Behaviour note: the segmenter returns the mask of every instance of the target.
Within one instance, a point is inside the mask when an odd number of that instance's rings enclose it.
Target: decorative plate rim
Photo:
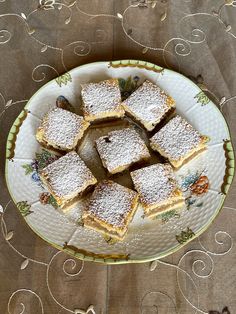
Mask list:
[[[226,158],[226,168],[225,172],[226,184],[224,184],[224,189],[219,207],[216,209],[214,214],[208,222],[189,239],[184,243],[180,244],[179,242],[176,246],[157,254],[143,258],[135,258],[135,259],[127,257],[118,258],[110,257],[103,257],[98,254],[92,254],[88,252],[81,253],[71,248],[65,248],[50,241],[36,231],[25,219],[26,223],[32,230],[35,233],[43,240],[52,246],[59,250],[67,253],[72,256],[81,260],[90,261],[106,264],[117,264],[140,263],[148,262],[165,257],[177,251],[199,236],[208,229],[223,207],[227,195],[235,174],[235,160],[233,144],[232,143],[230,129],[222,113],[216,105],[212,101],[210,102],[214,105],[225,124],[225,128],[228,133],[228,140],[224,147]],[[9,131],[6,144],[5,171],[5,177],[8,190],[13,201],[17,208],[17,203],[10,188],[8,177],[8,163],[13,158],[12,154],[19,130],[24,120],[27,116],[28,111],[27,110],[29,104],[36,95],[46,86],[52,83],[57,78],[54,78],[42,86],[34,93],[15,120]],[[94,64],[106,64],[110,67],[116,68],[121,67],[135,67],[144,68],[150,71],[159,72],[159,73],[165,70],[178,74],[181,78],[186,80],[193,85],[198,88],[199,92],[202,91],[196,84],[182,74],[172,70],[164,68],[149,62],[131,59],[129,60],[105,61],[94,62],[81,65],[67,72],[71,74],[79,68]]]

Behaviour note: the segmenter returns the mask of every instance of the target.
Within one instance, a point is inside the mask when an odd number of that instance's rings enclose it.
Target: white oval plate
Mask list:
[[[30,100],[11,128],[8,138],[7,145],[6,177],[9,190],[14,201],[30,227],[41,237],[52,245],[81,259],[107,263],[119,263],[144,262],[163,257],[174,252],[207,229],[222,207],[234,174],[234,156],[228,127],[220,111],[194,83],[185,77],[177,73],[146,62],[133,60],[124,60],[112,62],[97,62],[81,66],[51,81],[41,88]],[[42,165],[52,158],[47,152],[42,150],[35,138],[35,133],[42,117],[50,108],[54,107],[56,98],[60,95],[64,95],[74,107],[80,107],[80,84],[90,82],[103,80],[107,78],[119,78],[124,93],[147,79],[157,84],[173,97],[176,102],[177,112],[187,119],[194,127],[209,138],[207,151],[181,168],[177,173],[179,181],[187,198],[186,208],[179,211],[172,211],[159,217],[153,221],[142,218],[142,211],[140,207],[129,229],[128,234],[123,242],[109,243],[97,232],[84,228],[80,223],[80,216],[81,212],[79,206],[64,214],[53,207],[53,201],[40,184],[37,173],[35,159]]]

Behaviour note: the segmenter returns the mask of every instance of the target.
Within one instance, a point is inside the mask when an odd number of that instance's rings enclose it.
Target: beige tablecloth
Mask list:
[[[4,175],[4,168],[6,137],[13,122],[31,96],[46,82],[60,74],[81,64],[97,60],[134,59],[141,59],[174,69],[189,77],[200,85],[221,108],[230,126],[234,144],[236,139],[236,109],[235,105],[236,93],[236,1],[226,0],[99,0],[0,0],[0,71],[1,161],[0,212],[5,211],[1,216],[0,251],[0,313],[50,314],[85,313],[134,314],[141,313],[149,314],[236,313],[236,268],[235,264],[236,256],[235,242],[236,238],[235,217],[236,184],[232,186],[223,209],[208,231],[176,253],[152,265],[148,263],[133,265],[107,266],[87,262],[75,261],[63,253],[59,253],[34,234],[20,216],[7,190]],[[7,233],[7,239],[2,235]]]

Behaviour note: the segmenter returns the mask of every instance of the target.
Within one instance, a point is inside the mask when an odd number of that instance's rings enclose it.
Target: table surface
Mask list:
[[[234,287],[236,282],[235,250],[236,229],[234,224],[235,218],[236,183],[232,185],[224,207],[208,231],[173,255],[153,263],[109,266],[75,260],[51,247],[32,232],[22,219],[10,197],[5,183],[4,168],[6,137],[14,120],[28,100],[41,86],[58,75],[79,65],[98,60],[137,59],[148,61],[176,70],[189,77],[201,87],[221,109],[228,122],[232,135],[234,145],[236,140],[236,109],[234,105],[236,90],[236,1],[224,0],[156,0],[151,1],[139,0],[39,0],[0,0],[0,88],[1,176],[0,201],[1,205],[0,260],[0,313],[25,314],[107,313],[112,314],[171,314],[178,313],[182,314],[203,313],[221,314],[236,313],[236,295]]]

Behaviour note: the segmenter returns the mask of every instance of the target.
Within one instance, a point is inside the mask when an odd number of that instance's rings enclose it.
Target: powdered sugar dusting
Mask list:
[[[44,138],[47,142],[56,144],[58,146],[69,149],[74,147],[77,143],[76,144],[76,139],[78,139],[78,133],[84,129],[85,120],[81,117],[76,114],[70,112],[66,110],[59,108],[55,108],[47,113],[42,122],[41,126],[44,130]]]
[[[178,160],[186,156],[191,150],[195,148],[199,145],[201,141],[201,137],[200,133],[196,130],[183,118],[179,116],[177,116],[172,119],[159,131],[151,138],[151,145],[155,146],[155,144],[159,146],[169,157],[170,159],[174,160]]]
[[[131,164],[139,161],[145,158],[149,158],[150,156],[148,149],[143,141],[139,135],[135,130],[128,128],[124,128],[126,129],[112,131],[106,136],[101,137],[96,141],[97,149],[101,158],[106,166],[107,169],[111,172],[118,167],[127,166]]]
[[[135,189],[139,192],[141,201],[147,205],[159,204],[157,203],[167,200],[172,196],[177,187],[172,168],[169,164],[156,164],[132,172],[131,176],[135,186]]]
[[[114,79],[110,80],[106,80],[98,83],[93,83],[83,84],[81,93],[82,97],[85,114],[95,115],[112,111],[116,111],[116,110],[120,111],[121,96],[118,81],[119,80]]]
[[[91,172],[76,152],[71,152],[69,153],[50,164],[42,170],[43,175],[47,177],[50,186],[52,190],[57,196],[61,197],[65,197],[69,196],[74,193],[79,193],[83,191],[86,182],[96,179]]]
[[[133,210],[132,203],[137,196],[137,193],[112,181],[106,181],[106,180],[99,183],[95,189],[94,193],[92,195],[88,209],[89,214],[110,225],[116,227],[125,227],[126,216]]]
[[[167,100],[169,97],[156,85],[146,80],[141,86],[124,101],[124,104],[127,105],[132,112],[137,118],[145,123],[153,123],[154,127],[164,116],[166,112],[170,109],[170,105],[168,105]]]

